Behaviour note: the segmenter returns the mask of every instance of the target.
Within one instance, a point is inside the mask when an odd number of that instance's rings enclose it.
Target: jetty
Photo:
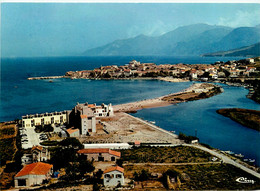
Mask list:
[[[65,78],[65,76],[44,76],[42,77],[30,77],[26,79],[31,80],[39,80],[48,79],[52,79]]]

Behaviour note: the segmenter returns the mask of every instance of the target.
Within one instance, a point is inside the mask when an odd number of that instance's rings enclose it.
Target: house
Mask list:
[[[69,135],[69,137],[79,137],[80,134],[79,129],[70,128],[66,130]]]
[[[50,160],[50,153],[47,148],[40,146],[33,146],[31,150],[32,157],[32,161],[35,162],[43,162],[49,160]]]
[[[88,161],[89,160],[100,161],[115,161],[121,157],[121,153],[116,151],[111,150],[107,148],[96,148],[92,149],[82,149],[77,152],[78,154],[87,156]]]
[[[103,182],[105,187],[114,187],[118,185],[119,184],[124,185],[124,170],[123,168],[118,166],[113,166],[115,167],[111,167],[105,170],[103,174],[104,174],[104,177]]]
[[[53,172],[53,165],[45,163],[39,162],[35,163],[33,163],[25,166],[17,173],[14,179],[15,185],[16,188],[27,187],[34,185],[38,185],[43,183],[44,180],[46,180],[50,179]]]
[[[134,144],[135,147],[140,147],[141,146],[141,142],[139,141],[135,141]]]
[[[32,154],[24,154],[21,158],[21,163],[23,166],[29,164],[31,164],[33,162],[32,158]]]

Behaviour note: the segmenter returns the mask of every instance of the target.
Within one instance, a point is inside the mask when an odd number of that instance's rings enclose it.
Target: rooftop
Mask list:
[[[34,163],[27,165],[20,170],[16,175],[15,177],[18,177],[28,175],[44,175],[48,173],[53,166],[53,165],[45,163],[39,162],[35,163]]]
[[[112,155],[120,157],[121,155],[121,153],[116,151],[111,150],[108,148],[96,148],[92,149],[82,149],[77,152],[80,154],[86,154],[101,153],[108,153]]]
[[[104,174],[110,172],[114,171],[118,171],[124,173],[124,168],[118,166],[114,166],[109,168],[108,167],[105,171],[104,169]]]

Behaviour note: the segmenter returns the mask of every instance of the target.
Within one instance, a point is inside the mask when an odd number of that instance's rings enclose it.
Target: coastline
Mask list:
[[[155,98],[151,99],[147,99],[139,101],[128,103],[116,105],[113,106],[115,112],[119,112],[134,113],[138,111],[136,110],[140,110],[146,108],[152,108],[168,106],[173,104],[177,104],[183,102],[191,101],[196,100],[207,98],[223,92],[223,89],[219,86],[207,83],[197,83],[190,86],[190,87],[179,92],[170,94]]]

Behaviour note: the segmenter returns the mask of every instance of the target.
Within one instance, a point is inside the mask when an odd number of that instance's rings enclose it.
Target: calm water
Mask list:
[[[191,85],[191,82],[183,83],[172,83],[153,80],[149,81],[143,80],[124,80],[114,81],[76,79],[78,80],[62,79],[55,79],[52,84],[47,80],[38,80],[30,81],[26,78],[33,76],[40,76],[63,75],[67,71],[71,71],[97,68],[102,65],[121,65],[126,64],[133,59],[139,60],[142,62],[154,62],[157,64],[164,64],[166,63],[175,64],[180,62],[189,64],[204,63],[212,63],[219,60],[225,61],[235,59],[233,58],[212,58],[190,57],[80,57],[76,58],[70,57],[65,58],[47,58],[1,59],[1,92],[0,115],[0,121],[6,121],[21,118],[22,115],[46,112],[59,111],[68,109],[72,109],[77,102],[102,103],[108,103],[117,104],[151,98],[179,91]],[[223,150],[231,150],[246,155],[247,157],[257,159],[259,166],[260,153],[258,152],[260,143],[260,136],[258,132],[244,127],[223,116],[216,114],[216,110],[220,108],[233,107],[239,107],[260,110],[259,105],[248,99],[244,96],[249,92],[243,88],[231,87],[225,86],[225,93],[208,99],[185,103],[162,108],[146,109],[138,112],[134,115],[149,120],[156,121],[156,124],[165,129],[184,133],[190,135],[194,135],[197,129],[197,134],[201,141]]]

